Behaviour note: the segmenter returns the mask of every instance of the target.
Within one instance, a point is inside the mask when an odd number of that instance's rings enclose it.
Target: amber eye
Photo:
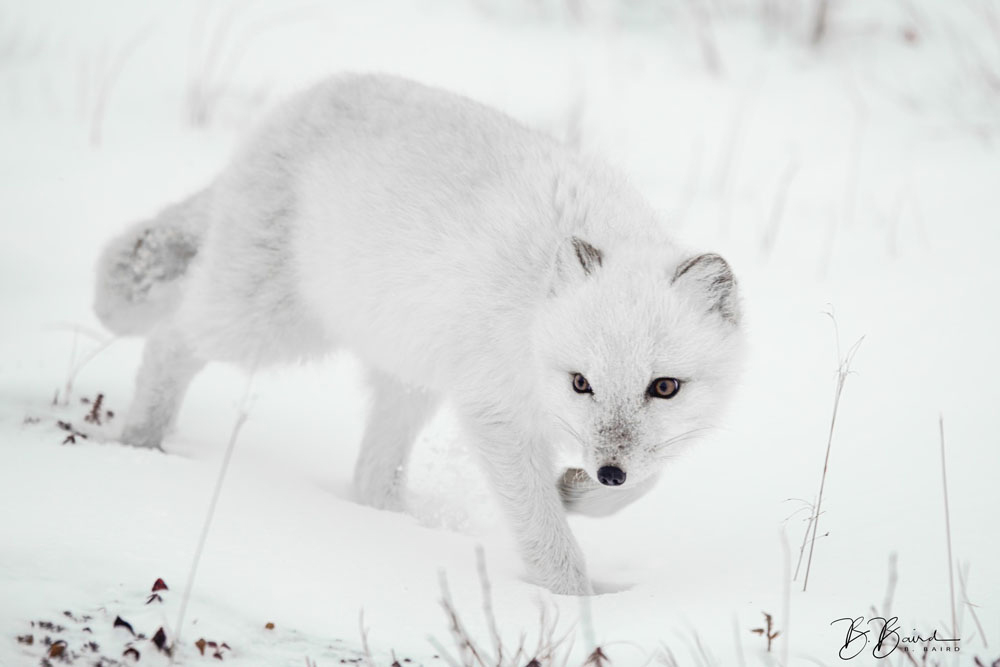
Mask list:
[[[664,377],[653,380],[648,389],[648,395],[652,397],[667,399],[674,397],[678,393],[681,384],[678,379]]]
[[[583,394],[592,394],[593,392],[589,382],[581,373],[573,373],[572,378],[572,385],[575,392]]]

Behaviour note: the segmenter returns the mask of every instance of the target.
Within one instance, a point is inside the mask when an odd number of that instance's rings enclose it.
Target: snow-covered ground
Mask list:
[[[581,664],[597,645],[615,664],[744,665],[840,664],[848,617],[897,616],[900,634],[959,638],[960,653],[930,653],[926,664],[989,664],[1000,655],[1000,361],[997,351],[1000,235],[1000,7],[996,0],[847,0],[832,3],[824,35],[812,45],[814,2],[718,0],[710,3],[461,0],[334,2],[5,0],[0,15],[0,665],[37,665],[49,651],[44,639],[68,642],[60,659],[83,665],[136,648],[142,665],[167,662],[151,642],[112,624],[119,616],[149,638],[163,626],[180,665],[204,661],[195,640],[223,642],[222,661],[245,665],[330,665],[365,659],[360,617],[375,664],[449,664],[430,638],[458,657],[440,601],[439,571],[446,574],[454,604],[472,636],[492,653],[475,548],[483,545],[498,627],[509,648],[527,635],[521,666],[535,655],[542,608],[572,640],[570,664]],[[619,164],[663,212],[684,243],[724,253],[741,277],[751,341],[751,358],[726,423],[672,465],[655,492],[611,519],[572,519],[600,594],[590,599],[558,598],[526,582],[511,538],[446,408],[425,432],[415,452],[407,514],[383,513],[352,503],[349,483],[367,401],[358,367],[347,355],[317,366],[260,372],[251,381],[237,369],[213,365],[194,382],[167,455],[121,447],[113,439],[130,397],[141,341],[109,340],[90,311],[92,266],[103,243],[119,229],[206,183],[265,109],[305,83],[341,70],[385,70],[464,92]],[[830,310],[836,314],[842,355],[863,335],[841,398],[807,592],[792,577],[822,470],[837,378],[838,352]],[[239,434],[181,629],[175,626],[206,511],[241,404],[249,417]],[[848,664],[912,665],[901,648],[883,660],[872,657],[877,627],[864,652]],[[946,534],[939,423],[944,418],[952,555]],[[101,426],[84,420],[98,393],[104,395]],[[757,633],[766,612],[773,615],[774,646]],[[61,421],[91,437],[69,445]],[[157,577],[170,587],[146,606]]]

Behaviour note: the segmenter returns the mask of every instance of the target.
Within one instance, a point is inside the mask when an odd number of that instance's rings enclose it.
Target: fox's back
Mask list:
[[[269,331],[287,321],[285,337],[306,328],[333,344],[345,344],[399,373],[433,382],[433,375],[499,357],[484,353],[489,346],[523,350],[527,320],[546,292],[545,283],[558,242],[579,230],[599,242],[609,234],[622,234],[622,224],[642,229],[645,209],[637,217],[628,205],[639,199],[615,182],[590,178],[560,144],[499,112],[462,97],[393,77],[367,75],[335,77],[299,95],[272,115],[214,186],[213,217],[206,244],[205,289],[216,292],[225,309],[243,308],[252,320],[254,313],[267,314],[260,326]],[[572,207],[614,210],[613,217],[575,212]],[[586,194],[593,201],[575,202]]]
[[[552,160],[559,160],[560,147],[553,141],[523,127],[506,116],[464,98],[388,77],[360,77],[333,81],[315,90],[305,102],[306,117],[327,132],[311,147],[296,179],[295,257],[304,296],[342,341],[394,366],[396,372],[418,360],[429,361],[418,373],[422,379],[483,357],[486,341],[511,340],[504,328],[524,332],[523,322],[543,292],[541,283],[560,233],[552,202],[554,183]]]

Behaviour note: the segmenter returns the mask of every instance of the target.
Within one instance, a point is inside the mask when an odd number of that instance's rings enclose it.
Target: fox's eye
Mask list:
[[[664,377],[653,380],[648,389],[648,395],[652,397],[667,399],[674,397],[679,391],[681,384],[678,379]]]
[[[572,378],[572,385],[575,392],[583,394],[592,394],[593,392],[589,382],[581,373],[573,373]]]

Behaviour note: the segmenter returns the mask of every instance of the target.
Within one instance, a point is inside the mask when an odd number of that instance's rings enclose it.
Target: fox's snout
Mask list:
[[[606,486],[619,486],[625,483],[626,477],[626,473],[620,468],[616,466],[607,465],[598,469],[597,474],[597,478],[600,483]]]

